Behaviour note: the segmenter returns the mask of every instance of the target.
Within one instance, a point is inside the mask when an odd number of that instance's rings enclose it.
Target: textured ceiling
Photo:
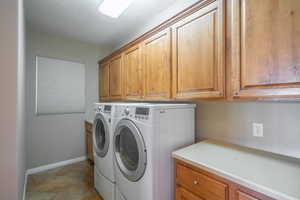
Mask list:
[[[119,18],[115,19],[103,15],[97,11],[97,7],[103,0],[25,0],[26,20],[29,26],[46,33],[59,35],[73,38],[82,41],[113,48],[122,41],[126,40],[131,35],[138,30],[153,17],[168,7],[175,0],[135,0],[130,6]]]

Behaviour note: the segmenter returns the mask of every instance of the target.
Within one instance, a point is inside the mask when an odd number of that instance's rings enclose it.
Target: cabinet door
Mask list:
[[[300,0],[231,0],[232,11],[231,22],[232,30],[231,34],[232,48],[231,54],[232,70],[231,74],[232,86],[232,96],[235,98],[251,99],[256,98],[300,98],[300,10]]]
[[[176,200],[203,200],[202,198],[198,197],[195,195],[191,193],[179,186],[177,186],[176,189]]]
[[[169,99],[171,96],[171,47],[170,28],[155,35],[148,39],[143,42],[143,55],[144,67],[143,65],[144,70],[145,98],[151,100],[160,100]]]
[[[105,64],[101,64],[99,68],[99,87],[100,91],[99,92],[100,96],[100,100],[108,100],[109,98],[109,63],[103,63]]]
[[[119,55],[110,60],[110,98],[114,100],[123,98],[122,97],[122,59],[121,55]]]
[[[225,45],[224,30],[224,21],[223,0],[217,0],[206,6],[201,8],[196,12],[181,20],[172,27],[173,69],[173,94],[176,99],[195,99],[216,98],[220,98],[224,96],[225,73],[224,66],[224,49]]]
[[[129,100],[137,100],[141,99],[143,94],[142,93],[143,84],[142,79],[142,70],[141,49],[141,45],[137,45],[125,51],[123,55],[124,63],[124,80],[125,84],[124,93],[124,97]]]

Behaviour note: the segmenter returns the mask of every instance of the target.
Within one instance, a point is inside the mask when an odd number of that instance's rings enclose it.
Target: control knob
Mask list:
[[[131,110],[127,107],[126,109],[125,107],[124,113],[127,115],[129,115],[130,111]]]

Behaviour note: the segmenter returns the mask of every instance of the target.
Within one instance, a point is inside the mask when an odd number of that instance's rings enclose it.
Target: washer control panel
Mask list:
[[[96,106],[95,111],[97,112],[101,112],[102,110],[102,106],[100,105],[98,106]]]
[[[99,113],[99,112],[106,113],[111,113],[112,106],[110,105],[98,105],[95,109],[95,111]]]
[[[112,106],[110,105],[104,105],[104,112],[109,113],[111,113]]]

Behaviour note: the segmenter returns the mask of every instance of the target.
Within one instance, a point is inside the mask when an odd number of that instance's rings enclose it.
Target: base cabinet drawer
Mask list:
[[[261,199],[256,198],[241,191],[237,191],[237,196],[236,200],[259,200]]]
[[[180,160],[176,160],[176,200],[275,200],[275,199],[253,190],[231,181],[219,176],[215,174]]]
[[[225,184],[193,170],[182,165],[177,165],[177,174],[176,178],[177,180],[177,184],[192,191],[198,196],[203,199],[212,200],[227,200],[228,188],[229,187]]]
[[[203,199],[199,197],[198,197],[192,193],[179,186],[177,186],[176,189],[176,200],[205,200]]]

